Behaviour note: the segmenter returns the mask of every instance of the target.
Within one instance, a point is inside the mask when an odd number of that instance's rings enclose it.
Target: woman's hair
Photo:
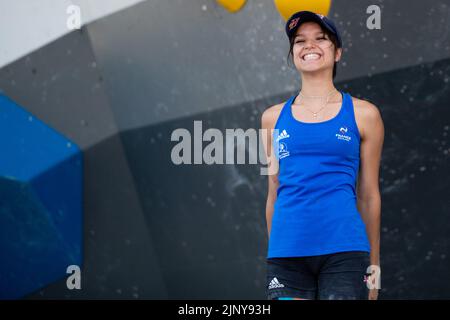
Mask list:
[[[337,40],[334,34],[332,34],[332,33],[321,26],[320,26],[323,32],[327,35],[330,40],[334,45],[335,51],[336,52],[338,44]],[[289,62],[293,62],[293,49],[295,36],[294,36],[289,39],[290,45],[289,53],[288,54],[287,59],[287,63],[289,66]],[[337,62],[335,62],[333,68],[333,79],[335,78],[337,69]]]

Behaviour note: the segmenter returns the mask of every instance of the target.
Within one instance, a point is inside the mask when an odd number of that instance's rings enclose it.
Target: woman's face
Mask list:
[[[298,71],[303,72],[303,73],[312,72],[328,69],[332,72],[335,61],[339,61],[342,51],[339,47],[336,51],[333,43],[316,22],[305,22],[298,28],[294,39],[293,52],[294,63]]]

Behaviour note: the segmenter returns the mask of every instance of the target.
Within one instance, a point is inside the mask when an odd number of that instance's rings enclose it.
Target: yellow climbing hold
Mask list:
[[[240,10],[246,2],[246,0],[216,0],[218,4],[219,4],[229,11],[233,13],[234,13]]]
[[[304,10],[312,11],[326,16],[328,15],[331,4],[331,0],[274,0],[275,6],[285,21],[293,14],[296,12]]]

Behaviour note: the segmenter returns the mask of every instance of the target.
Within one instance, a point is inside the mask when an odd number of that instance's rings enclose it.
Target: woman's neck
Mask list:
[[[331,91],[336,90],[332,78],[329,74],[321,73],[302,73],[302,78],[301,91],[302,95],[306,97],[311,96],[321,96],[326,97]]]

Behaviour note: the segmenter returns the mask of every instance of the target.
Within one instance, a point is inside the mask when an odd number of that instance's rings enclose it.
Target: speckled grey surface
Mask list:
[[[235,14],[230,14],[218,6],[215,1],[191,0],[188,7],[182,0],[167,1],[146,1],[130,9],[93,23],[88,28],[94,52],[104,73],[112,110],[115,114],[118,127],[122,130],[134,128],[237,104],[268,98],[274,95],[298,89],[300,85],[297,70],[286,65],[288,42],[284,30],[284,22],[271,0],[249,0],[241,11]],[[383,1],[379,0],[346,0],[333,2],[329,16],[335,20],[342,34],[344,45],[344,51],[336,80],[340,81],[388,71],[422,63],[450,57],[450,28],[448,22],[450,15],[450,4],[445,0],[415,1],[413,7],[408,0]],[[369,30],[366,26],[368,5],[380,5],[381,13],[381,30]]]
[[[147,2],[91,24],[81,32],[74,32],[0,70],[0,90],[82,147],[85,154],[85,267],[81,292],[67,291],[64,280],[35,293],[28,298],[230,298],[263,299],[266,243],[264,211],[267,182],[256,165],[236,165],[178,167],[170,163],[170,130],[180,127],[192,128],[194,120],[204,120],[204,127],[229,128],[259,128],[260,113],[268,106],[282,101],[299,89],[296,73],[285,66],[286,47],[281,20],[268,1],[250,1],[240,13],[229,16],[209,2],[195,1],[191,7],[183,8],[180,0],[171,2]],[[338,71],[338,87],[378,105],[385,121],[386,133],[381,172],[382,204],[382,291],[379,298],[406,299],[450,298],[449,257],[448,146],[450,92],[449,27],[445,22],[449,13],[448,3],[439,0],[416,3],[379,1],[347,1],[333,6],[331,14],[338,22],[345,16],[344,41],[350,46]],[[383,31],[368,32],[360,23],[367,4],[384,4]]]
[[[0,89],[12,99],[32,113],[36,115],[70,139],[75,141],[82,148],[86,148],[95,144],[117,132],[113,114],[110,109],[104,85],[104,77],[99,68],[92,50],[86,29],[82,29],[66,36],[44,47],[5,67],[0,69]]]

